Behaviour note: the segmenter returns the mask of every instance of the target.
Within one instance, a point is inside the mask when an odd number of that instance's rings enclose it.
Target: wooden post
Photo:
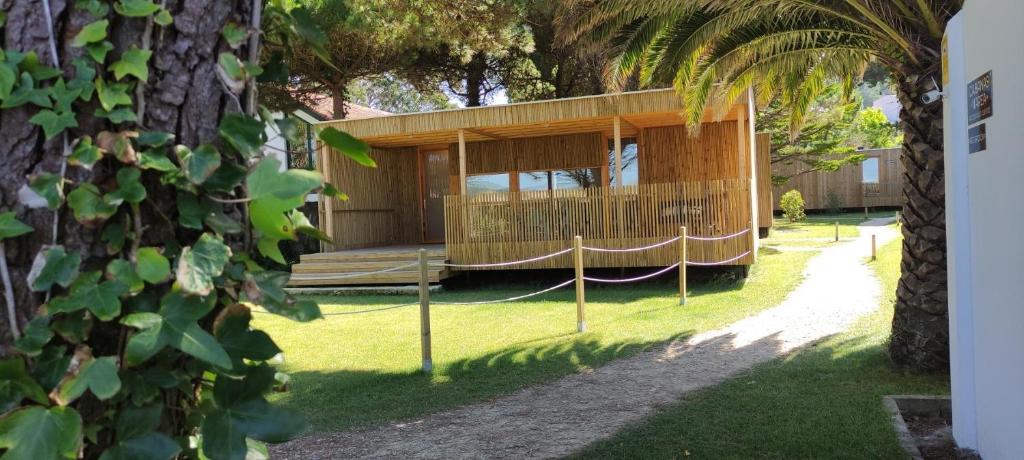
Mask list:
[[[583,250],[582,237],[578,235],[574,239],[574,251],[573,256],[574,260],[577,309],[577,332],[582,333],[586,331],[585,310],[585,297],[583,273]]]
[[[432,373],[432,351],[430,325],[430,314],[428,257],[426,249],[422,248],[418,251],[419,269],[419,287],[421,334],[422,366],[423,373]]]
[[[615,116],[613,120],[614,153],[615,175],[615,187],[620,189],[624,184],[622,174],[622,153],[621,130],[621,120],[619,116]]]
[[[466,157],[466,147],[464,130],[460,129],[458,132],[458,150],[460,195],[467,195],[467,180]]]
[[[679,289],[680,305],[685,305],[686,299],[686,253],[687,231],[685,226],[681,226],[680,229],[678,247],[679,245]]]
[[[876,246],[876,235],[872,233],[871,238],[871,260],[874,261],[877,259]]]
[[[836,220],[834,224],[835,230],[835,234],[834,241],[837,242],[839,241],[839,222],[837,221]]]

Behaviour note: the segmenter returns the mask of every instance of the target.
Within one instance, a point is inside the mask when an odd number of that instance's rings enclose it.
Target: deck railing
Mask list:
[[[624,248],[648,245],[678,236],[680,226],[686,226],[689,234],[698,237],[711,237],[736,233],[750,227],[749,181],[736,179],[678,183],[648,184],[615,189],[608,187],[511,193],[491,193],[474,196],[446,196],[445,201],[446,244],[449,260],[461,264],[481,264],[534,257],[570,247],[574,236],[581,235],[589,247]],[[587,267],[627,267],[666,266],[678,262],[678,250],[675,245],[668,245],[640,253],[595,253],[587,255]],[[752,249],[752,241],[750,235],[718,241],[695,241],[686,249],[695,262],[708,262],[729,259]],[[571,256],[564,255],[516,268],[572,268]],[[739,259],[735,264],[751,264],[753,255]]]

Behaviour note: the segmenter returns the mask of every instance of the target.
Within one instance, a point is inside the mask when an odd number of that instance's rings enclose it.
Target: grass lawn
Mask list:
[[[271,334],[284,351],[284,371],[291,374],[291,392],[276,395],[276,402],[306,414],[315,430],[342,430],[386,421],[405,419],[503,394],[627,356],[672,339],[717,328],[778,304],[800,281],[810,253],[764,254],[745,282],[722,280],[691,284],[687,305],[680,307],[674,279],[647,284],[610,287],[587,284],[587,334],[575,334],[575,297],[571,287],[515,303],[479,306],[431,306],[435,374],[426,377],[418,371],[420,363],[419,308],[415,307],[349,316],[333,316],[308,324],[299,324],[268,315],[256,315],[256,325]],[[351,311],[410,302],[414,297],[327,297],[317,299],[325,313]],[[434,294],[434,300],[462,301],[507,298],[547,286],[512,286]],[[550,279],[549,286],[564,279]]]
[[[873,264],[886,293],[877,311],[861,320],[848,332],[784,359],[765,364],[724,384],[692,394],[675,407],[668,408],[640,425],[619,433],[616,437],[596,444],[579,454],[579,458],[620,458],[641,456],[647,458],[855,458],[904,458],[881,401],[881,396],[888,394],[949,394],[948,377],[904,374],[892,368],[885,349],[889,332],[895,288],[899,274],[900,242],[894,241],[881,248],[878,261]]]
[[[824,247],[834,244],[835,228],[835,223],[839,222],[839,235],[841,239],[855,238],[860,234],[857,225],[866,220],[863,213],[844,213],[840,214],[813,214],[808,216],[803,220],[793,224],[783,217],[775,218],[768,238],[761,240],[763,244],[769,247],[778,246]],[[895,212],[877,212],[869,214],[872,218],[893,216]]]

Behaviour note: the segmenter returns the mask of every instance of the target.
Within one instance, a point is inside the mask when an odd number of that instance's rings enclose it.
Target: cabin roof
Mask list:
[[[685,124],[681,114],[684,107],[681,100],[672,88],[538,101],[381,116],[367,119],[329,121],[318,123],[319,127],[331,126],[345,131],[379,148],[444,145],[457,142],[459,130],[463,130],[467,142],[601,131],[611,137],[615,116],[621,119],[621,132],[624,137],[635,135],[638,129]],[[732,106],[727,114],[716,116],[708,111],[703,122],[735,120],[738,112],[737,106]]]

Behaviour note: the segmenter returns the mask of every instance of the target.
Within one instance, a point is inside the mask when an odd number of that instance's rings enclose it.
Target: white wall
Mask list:
[[[1024,0],[970,0],[948,29],[950,78],[945,88],[946,166],[948,244],[950,251],[951,348],[954,409],[954,435],[961,446],[975,449],[985,459],[1024,459],[1024,265],[1024,101]],[[990,70],[993,74],[993,116],[980,122],[986,124],[987,150],[967,154],[966,84]],[[962,20],[962,34],[955,31]]]
[[[265,133],[268,140],[262,149],[266,156],[274,157],[280,161],[281,165],[280,170],[283,171],[287,169],[288,162],[287,153],[287,142],[284,136],[279,131],[276,125],[268,123],[265,127]],[[273,113],[275,119],[285,116],[281,113]]]

